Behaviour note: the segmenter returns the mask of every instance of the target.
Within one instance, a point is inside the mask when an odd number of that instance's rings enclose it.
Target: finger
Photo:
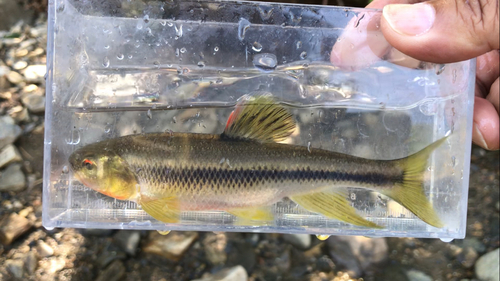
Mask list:
[[[493,84],[492,83],[491,89],[489,94],[486,98],[495,108],[496,109],[498,114],[500,115],[499,105],[500,101],[499,90],[500,92],[500,78],[497,78]]]
[[[499,51],[495,50],[487,53],[477,58],[476,73],[476,96],[485,98],[489,94],[491,86],[496,79],[497,81],[500,74],[500,60]]]
[[[482,147],[486,149],[493,150],[498,150],[500,146],[500,118],[498,112],[490,101],[479,97],[475,97],[474,113],[473,122],[473,142]]]
[[[458,0],[433,0],[428,2],[413,4],[396,4],[384,6],[381,27],[385,37],[390,44],[405,54],[420,60],[441,63],[455,62],[474,58],[490,51],[499,49],[499,23],[498,0],[470,0],[466,1]]]

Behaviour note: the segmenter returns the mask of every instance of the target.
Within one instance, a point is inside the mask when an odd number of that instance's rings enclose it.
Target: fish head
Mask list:
[[[112,150],[94,145],[90,145],[79,149],[70,156],[69,160],[72,171],[77,179],[86,186],[94,190],[111,197],[122,200],[126,200],[135,198],[138,192],[136,177],[130,168],[128,164],[122,157]]]

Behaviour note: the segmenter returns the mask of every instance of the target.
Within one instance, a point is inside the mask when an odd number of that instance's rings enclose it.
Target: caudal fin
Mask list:
[[[433,207],[427,198],[424,192],[423,185],[424,172],[425,172],[430,155],[436,148],[443,144],[447,137],[445,137],[433,143],[422,150],[398,161],[397,165],[404,170],[403,181],[395,185],[395,187],[382,193],[388,196],[409,210],[425,222],[435,227],[443,227],[443,224],[436,213]]]

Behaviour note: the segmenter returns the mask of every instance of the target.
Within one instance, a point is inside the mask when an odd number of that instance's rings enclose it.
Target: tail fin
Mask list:
[[[443,224],[435,212],[431,204],[424,193],[423,186],[423,178],[425,170],[427,166],[428,160],[432,152],[438,147],[443,144],[447,137],[445,137],[431,144],[422,150],[414,154],[399,160],[395,160],[399,163],[397,165],[404,170],[403,181],[402,183],[396,184],[394,188],[381,192],[390,197],[413,213],[425,222],[435,227],[443,227]]]

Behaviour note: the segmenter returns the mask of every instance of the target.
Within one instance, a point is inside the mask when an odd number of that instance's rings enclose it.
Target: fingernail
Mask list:
[[[476,144],[486,149],[488,149],[488,145],[486,143],[482,134],[479,129],[478,125],[475,122],[473,125],[473,139]]]
[[[414,5],[406,4],[396,4],[386,5],[383,9],[383,16],[387,22],[388,22],[392,29],[401,34],[406,35],[415,36],[424,34],[433,26],[435,19],[435,11],[432,5],[424,3],[412,4]]]

